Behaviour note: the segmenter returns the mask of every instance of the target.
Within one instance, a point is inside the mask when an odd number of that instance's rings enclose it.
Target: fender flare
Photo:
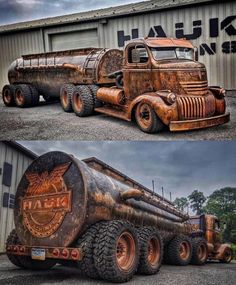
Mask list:
[[[164,101],[159,95],[158,97],[158,93],[153,92],[151,93],[146,93],[142,95],[139,96],[132,101],[129,107],[128,114],[129,112],[129,118],[131,121],[133,112],[134,111],[138,103],[143,102],[149,104],[153,109],[158,117],[165,125],[169,125],[169,123],[173,120],[177,120],[178,118],[177,106],[175,102],[171,105],[167,105]]]

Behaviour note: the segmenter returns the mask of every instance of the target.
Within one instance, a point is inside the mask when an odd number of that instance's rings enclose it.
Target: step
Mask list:
[[[101,113],[111,116],[119,118],[127,121],[131,121],[132,120],[128,118],[128,113],[127,113],[122,110],[118,110],[114,108],[107,106],[102,106],[104,107],[95,108],[95,111]]]

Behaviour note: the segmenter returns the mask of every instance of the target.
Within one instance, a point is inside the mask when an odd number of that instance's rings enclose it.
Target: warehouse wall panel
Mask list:
[[[5,244],[7,237],[12,229],[14,228],[14,222],[13,209],[8,206],[3,206],[3,199],[4,193],[9,195],[15,195],[18,184],[24,172],[28,166],[32,161],[32,159],[10,146],[0,141],[0,168],[2,169],[0,177],[0,253],[5,252]],[[6,162],[12,165],[12,173],[11,186],[9,187],[2,184],[2,178],[4,162]]]

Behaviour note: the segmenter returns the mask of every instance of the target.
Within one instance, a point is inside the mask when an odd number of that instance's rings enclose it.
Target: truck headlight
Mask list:
[[[176,101],[176,95],[173,93],[169,93],[166,98],[168,103],[171,104],[175,103]]]

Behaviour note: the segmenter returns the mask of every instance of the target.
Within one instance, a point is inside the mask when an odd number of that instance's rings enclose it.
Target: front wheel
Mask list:
[[[233,257],[233,252],[231,248],[226,248],[225,251],[224,249],[223,258],[219,260],[221,263],[230,263],[232,261]]]
[[[160,131],[163,130],[164,126],[164,125],[160,119],[157,116],[155,112],[152,107],[148,104],[143,102],[140,102],[137,106],[136,110],[135,111],[135,118],[137,123],[139,127],[143,132],[150,133],[155,133]]]

